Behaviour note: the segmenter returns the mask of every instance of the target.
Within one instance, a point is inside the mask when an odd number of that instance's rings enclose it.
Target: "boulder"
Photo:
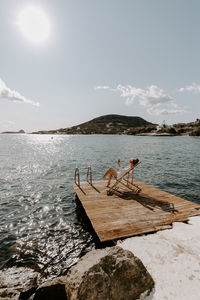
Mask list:
[[[154,286],[154,282],[151,276],[146,269],[141,261],[130,252],[119,247],[113,247],[99,250],[93,250],[80,259],[78,263],[70,269],[66,277],[66,285],[65,285],[67,296],[69,300],[131,300],[140,298],[141,295],[148,295]]]
[[[53,300],[57,299],[62,300],[67,300],[67,298],[65,288],[66,276],[62,276],[51,280],[49,280],[42,284],[37,290],[33,298],[33,300]]]

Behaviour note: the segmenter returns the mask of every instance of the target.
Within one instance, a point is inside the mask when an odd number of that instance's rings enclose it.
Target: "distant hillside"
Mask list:
[[[188,123],[179,123],[172,125],[174,126],[169,127],[165,126],[157,132],[160,133],[164,133],[176,135],[185,135],[196,136],[200,136],[200,119],[196,119],[196,121]]]
[[[120,125],[133,127],[137,127],[151,125],[153,124],[139,117],[135,116],[127,116],[112,114],[108,115],[106,115],[95,118],[87,122],[83,123],[77,126],[88,126],[93,125],[95,124],[99,126],[99,125],[112,124],[113,126],[116,125]]]
[[[9,131],[3,132],[1,133],[4,134],[23,134],[26,132],[22,129],[16,132]]]
[[[33,133],[41,133],[46,134],[44,133],[55,134],[53,133],[62,134],[137,134],[143,132],[150,132],[156,128],[156,124],[153,124],[139,117],[135,116],[125,116],[113,114],[109,114],[111,115],[106,115],[95,118],[87,122],[74,126],[70,128],[63,128],[56,130],[45,131],[35,132]]]

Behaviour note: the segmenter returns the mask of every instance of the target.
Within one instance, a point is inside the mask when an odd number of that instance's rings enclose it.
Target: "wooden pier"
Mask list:
[[[200,215],[200,205],[196,204],[153,187],[141,182],[135,180],[134,182],[141,187],[142,191],[137,195],[124,187],[120,187],[120,192],[116,192],[112,195],[107,195],[106,181],[96,181],[92,183],[92,185],[87,182],[81,182],[80,185],[74,183],[73,187],[100,241],[103,242],[156,231],[168,228],[172,228],[172,222],[187,221],[190,216]]]

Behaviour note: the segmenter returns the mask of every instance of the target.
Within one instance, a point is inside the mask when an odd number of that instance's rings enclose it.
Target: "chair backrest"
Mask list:
[[[119,181],[131,173],[131,170],[133,173],[134,168],[140,164],[142,162],[140,161],[138,162],[136,163],[138,164],[136,164],[124,174],[119,178],[118,179]]]

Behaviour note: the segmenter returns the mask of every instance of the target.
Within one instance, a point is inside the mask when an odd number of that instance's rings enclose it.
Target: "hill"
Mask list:
[[[16,132],[12,131],[7,131],[1,133],[3,134],[23,134],[26,132],[22,129]]]
[[[56,130],[44,131],[34,132],[32,133],[53,134],[109,134],[138,134],[142,132],[149,132],[156,129],[157,124],[153,124],[139,117],[135,116],[127,116],[112,114],[106,115],[95,118],[87,122],[68,128],[63,128]]]

